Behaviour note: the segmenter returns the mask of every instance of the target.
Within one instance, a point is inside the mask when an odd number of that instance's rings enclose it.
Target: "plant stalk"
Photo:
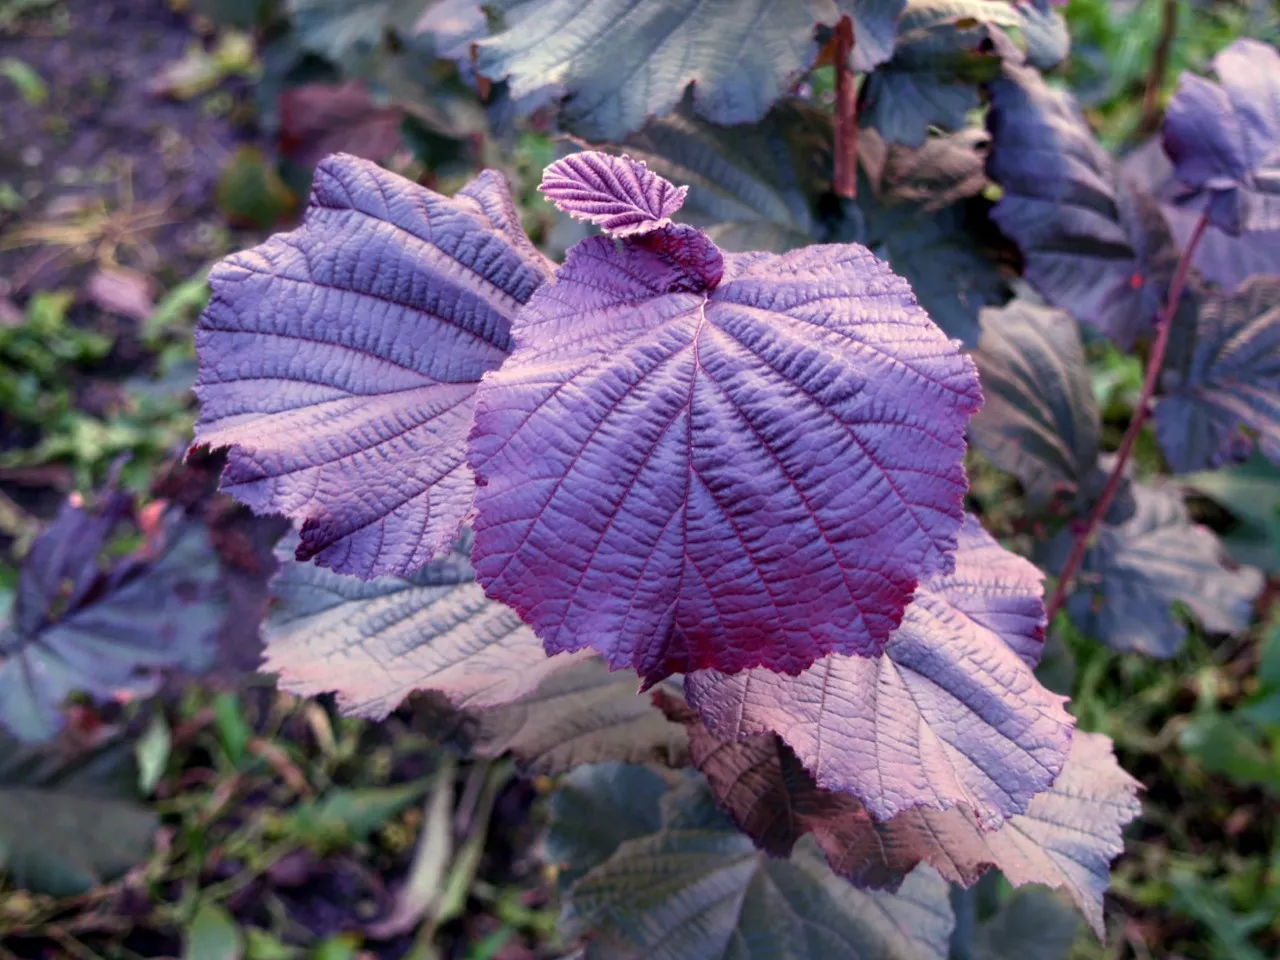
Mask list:
[[[1050,624],[1067,596],[1095,532],[1102,522],[1121,483],[1141,430],[1150,414],[1151,401],[1159,378],[1177,310],[1194,255],[1208,222],[1207,214],[1201,214],[1176,266],[1165,306],[1158,320],[1157,334],[1148,359],[1142,387],[1134,414],[1118,448],[1115,461],[1103,491],[1091,510],[1084,527],[1077,534],[1069,555],[1046,606],[1047,619]]]
[[[1176,35],[1179,16],[1179,0],[1165,0],[1163,5],[1160,32],[1145,86],[1138,129],[1141,135],[1150,135],[1159,127],[1162,113],[1161,96]]]
[[[852,22],[848,16],[841,18],[835,28],[834,38],[835,94],[835,118],[834,192],[842,198],[855,199],[857,186],[857,150],[858,126],[855,78],[849,62],[855,39]]]

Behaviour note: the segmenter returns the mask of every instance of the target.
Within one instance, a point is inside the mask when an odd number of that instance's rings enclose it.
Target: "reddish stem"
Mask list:
[[[1101,495],[1094,505],[1083,528],[1077,533],[1070,553],[1046,606],[1047,618],[1050,623],[1065,601],[1094,533],[1103,520],[1120,485],[1140,432],[1150,413],[1150,404],[1162,367],[1176,313],[1194,254],[1208,222],[1207,215],[1201,214],[1177,264],[1165,306],[1158,320],[1157,335],[1148,358],[1143,384],[1136,409],[1117,451],[1115,461]]]
[[[834,190],[838,196],[850,199],[856,198],[857,180],[857,141],[858,131],[855,80],[849,62],[855,39],[852,21],[847,17],[842,17],[834,30],[835,90],[835,123]]]

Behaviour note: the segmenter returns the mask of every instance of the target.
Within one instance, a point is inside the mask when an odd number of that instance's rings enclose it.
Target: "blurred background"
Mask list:
[[[556,940],[554,881],[536,855],[546,783],[517,779],[506,760],[457,762],[404,711],[377,725],[340,716],[332,703],[277,695],[269,679],[239,677],[235,657],[254,665],[253,637],[236,636],[234,619],[261,616],[276,529],[215,496],[216,457],[180,464],[194,416],[194,323],[208,296],[205,277],[212,262],[296,221],[317,159],[337,150],[357,153],[446,193],[485,165],[511,178],[529,234],[554,257],[581,234],[534,192],[543,167],[564,148],[537,118],[514,124],[498,91],[474,88],[451,61],[435,57],[457,3],[441,3],[431,31],[419,30],[424,0],[0,0],[0,612],[13,603],[19,565],[69,496],[91,497],[110,483],[136,499],[129,532],[107,545],[121,556],[143,555],[163,509],[176,505],[202,524],[222,575],[234,586],[218,668],[141,690],[156,706],[77,707],[54,748],[30,749],[0,734],[0,858],[22,863],[22,877],[0,878],[0,960],[16,956],[256,958],[431,957],[506,960],[563,957],[573,948]],[[1211,646],[1195,633],[1176,657],[1163,663],[1069,637],[1054,666],[1083,726],[1114,737],[1122,765],[1145,784],[1144,813],[1115,869],[1109,924],[1120,933],[1104,948],[1082,934],[1072,956],[1265,960],[1280,954],[1280,619],[1268,591],[1261,627]],[[1070,0],[1071,61],[1054,75],[1073,89],[1104,142],[1120,151],[1140,145],[1158,127],[1161,107],[1183,69],[1206,72],[1211,57],[1237,37],[1280,38],[1278,7],[1262,0]],[[1205,477],[1197,516],[1219,530],[1241,559],[1274,570],[1280,549],[1280,472],[1261,461]],[[1141,385],[1141,364],[1099,344],[1090,346],[1094,386],[1115,441]],[[977,471],[975,493],[998,500],[996,483]],[[87,532],[64,516],[70,540]]]

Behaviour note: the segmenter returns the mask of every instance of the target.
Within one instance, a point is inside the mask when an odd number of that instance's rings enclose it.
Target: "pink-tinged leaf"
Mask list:
[[[1032,797],[1052,784],[1067,758],[1073,723],[1061,697],[1041,687],[1033,672],[1043,645],[1045,619],[1041,575],[1032,564],[1002,548],[970,517],[961,531],[955,571],[924,582],[880,658],[829,655],[795,678],[758,668],[731,675],[705,670],[686,677],[686,694],[707,725],[722,736],[739,739],[774,731],[787,741],[823,788],[853,794],[876,819],[885,820],[917,806],[941,810],[965,804],[988,829],[1025,810]]]
[[[586,151],[563,158],[546,167],[539,190],[560,210],[576,219],[592,223],[613,236],[622,237],[651,232],[669,224],[671,215],[682,206],[689,187],[679,187],[649,170],[644,162],[593,151]]]
[[[384,718],[414,691],[434,691],[444,694],[456,708],[473,709],[510,703],[535,691],[543,680],[587,656],[579,654],[549,659],[531,630],[510,609],[485,597],[469,564],[470,536],[465,532],[453,551],[405,577],[383,576],[367,582],[282,556],[280,570],[270,587],[275,602],[265,632],[265,671],[279,674],[281,688],[304,697],[336,691],[343,712],[376,719]],[[280,552],[291,555],[293,543],[286,543]]]
[[[1136,782],[1115,762],[1110,739],[1096,733],[1076,732],[1066,765],[1052,787],[1034,797],[1026,812],[1010,819],[997,830],[984,833],[970,811],[962,807],[941,811],[917,808],[884,822],[876,820],[853,796],[820,789],[787,745],[775,736],[760,736],[741,741],[724,741],[697,721],[695,713],[668,697],[662,702],[669,715],[689,725],[691,760],[707,777],[720,805],[761,847],[774,856],[787,856],[801,836],[811,832],[834,870],[858,886],[894,890],[921,862],[931,864],[948,881],[970,887],[992,867],[1001,871],[1013,886],[1033,883],[1066,889],[1101,938],[1103,931],[1102,899],[1109,882],[1109,862],[1123,850],[1122,829],[1140,813]]]
[[[673,673],[709,667],[731,672],[762,664],[794,675],[830,652],[879,654],[922,576],[949,569],[962,514],[964,429],[981,400],[974,364],[929,320],[902,279],[858,245],[812,246],[780,257],[758,253],[724,256],[724,277],[713,291],[687,292],[688,273],[634,242],[592,238],[572,248],[554,283],[542,288],[516,318],[517,350],[480,388],[470,456],[482,485],[477,496],[475,567],[489,595],[514,607],[553,653],[594,645],[615,669],[633,665],[651,682]]]
[[[196,332],[201,410],[195,445],[231,448],[222,486],[256,512],[284,514],[302,525],[298,557],[363,577],[411,572],[451,547],[471,507],[475,482],[464,456],[476,385],[483,374],[501,364],[511,347],[510,318],[550,273],[550,265],[526,240],[502,177],[487,171],[450,200],[357,158],[339,155],[324,160],[316,171],[312,200],[301,227],[222,261],[211,273],[212,298]]]

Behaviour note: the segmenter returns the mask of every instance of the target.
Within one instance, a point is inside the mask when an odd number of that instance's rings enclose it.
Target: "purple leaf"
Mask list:
[[[140,551],[104,570],[98,559],[114,527],[129,511],[130,499],[112,492],[96,512],[68,502],[52,525],[38,538],[20,572],[16,598],[10,622],[0,619],[0,723],[22,740],[39,741],[53,736],[61,724],[60,708],[68,695],[79,691],[104,700],[122,694],[140,695],[154,690],[160,669],[203,670],[212,664],[227,598],[216,557],[204,529],[173,511],[163,517],[158,533]]]
[[[1093,546],[1085,556],[1065,609],[1078,629],[1118,650],[1142,652],[1155,657],[1171,657],[1186,638],[1186,627],[1173,610],[1174,603],[1184,604],[1208,632],[1231,633],[1245,628],[1252,619],[1252,604],[1265,583],[1262,574],[1252,567],[1227,568],[1219,539],[1206,527],[1191,522],[1181,495],[1173,489],[1145,486],[1132,484],[1134,511],[1122,522],[1101,524]],[[1072,531],[1064,530],[1044,548],[1046,570],[1059,570],[1072,546]]]
[[[1166,112],[1163,134],[1164,147],[1174,163],[1176,178],[1190,188],[1190,197],[1208,213],[1211,222],[1232,235],[1243,232],[1280,230],[1280,51],[1260,41],[1242,38],[1215,56],[1213,64],[1221,85],[1184,72]]]
[[[648,170],[644,162],[593,151],[586,151],[558,160],[546,168],[539,189],[557,208],[575,218],[595,224],[608,234],[619,237],[648,233],[670,224],[670,216],[682,206],[689,187],[677,187],[666,179]]]
[[[1178,473],[1219,466],[1238,457],[1222,455],[1239,436],[1242,424],[1256,434],[1261,452],[1280,464],[1280,276],[1255,276],[1232,294],[1211,294],[1203,298],[1195,324],[1195,331],[1183,364],[1167,363],[1162,375],[1163,395],[1155,412],[1156,433],[1171,468]]]
[[[464,457],[476,385],[482,375],[502,363],[511,347],[510,319],[550,272],[550,264],[528,243],[501,176],[486,171],[452,200],[438,195],[365,161],[340,155],[325,160],[316,171],[312,199],[302,226],[221,262],[210,275],[213,295],[196,331],[201,409],[195,445],[231,448],[222,487],[258,513],[281,513],[302,524],[298,557],[363,577],[411,572],[451,547],[472,505],[474,479]]]
[[[925,582],[879,658],[827,656],[794,679],[760,667],[730,676],[705,670],[686,677],[686,694],[709,728],[722,736],[739,739],[775,731],[792,747],[823,788],[853,794],[876,819],[885,820],[914,807],[944,809],[964,804],[989,828],[1026,809],[1031,798],[1052,783],[1065,762],[1073,724],[1061,697],[1041,687],[1033,673],[1045,638],[1041,575],[1030,563],[1000,547],[971,516],[960,533],[955,572]]]
[[[993,140],[987,171],[1004,191],[991,216],[1019,247],[1025,259],[1025,278],[1053,305],[1070,312],[1079,322],[1094,325],[1127,352],[1139,337],[1147,333],[1162,305],[1178,254],[1156,201],[1131,187],[1119,174],[1116,164],[1095,139],[1070,94],[1050,88],[1036,71],[1006,64],[1003,75],[990,85],[991,105],[988,121]]]
[[[1067,889],[1100,938],[1103,934],[1102,897],[1108,885],[1110,860],[1123,851],[1122,827],[1140,813],[1136,782],[1116,763],[1108,737],[1078,730],[1073,737],[1069,758],[1052,787],[1034,797],[1026,811],[987,833],[965,807],[939,811],[919,807],[881,823],[851,796],[820,789],[785,744],[774,736],[761,736],[738,742],[725,742],[697,723],[689,712],[690,751],[695,765],[706,775],[721,807],[770,854],[784,857],[804,834],[811,832],[832,868],[857,886],[892,890],[921,863],[931,864],[946,880],[969,887],[994,866],[1015,886],[1032,883]]]
[[[267,629],[265,671],[281,675],[281,688],[304,697],[335,691],[345,712],[376,719],[387,717],[410,693],[429,690],[443,693],[457,708],[482,708],[508,703],[534,692],[542,681],[585,655],[548,658],[531,630],[509,609],[485,597],[469,564],[470,536],[466,531],[453,551],[405,577],[383,576],[368,582],[282,557],[280,572],[270,586],[275,602]],[[292,542],[281,552],[292,553]]]
[[[986,402],[969,427],[973,444],[998,467],[1017,476],[1032,505],[1043,506],[1059,492],[1074,496],[1085,485],[1098,460],[1101,424],[1077,323],[1065,313],[1018,299],[1002,309],[988,309],[982,313],[982,337],[975,355]]]
[[[514,607],[553,653],[595,645],[614,669],[634,665],[649,681],[707,666],[731,672],[762,664],[795,674],[828,652],[878,654],[922,575],[948,568],[962,518],[964,427],[981,402],[974,367],[917,306],[908,285],[859,245],[814,246],[779,257],[759,253],[725,256],[724,280],[712,291],[686,292],[689,274],[635,243],[594,237],[573,248],[554,282],[537,293],[516,320],[516,353],[481,385],[470,452],[479,479],[474,566],[489,595]]]

